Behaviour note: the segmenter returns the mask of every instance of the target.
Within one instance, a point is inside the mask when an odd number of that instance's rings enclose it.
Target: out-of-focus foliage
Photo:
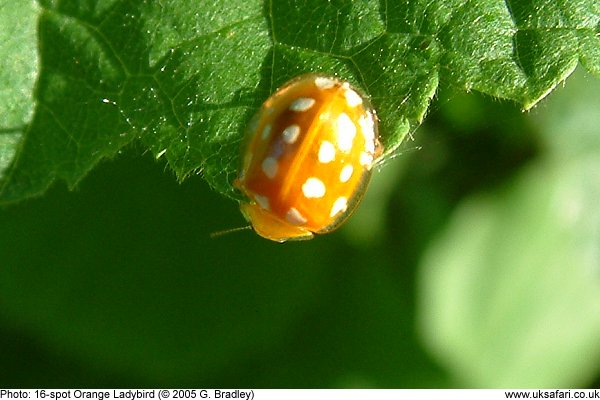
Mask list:
[[[448,226],[426,252],[420,272],[420,317],[424,338],[436,356],[462,381],[469,385],[485,387],[569,387],[587,384],[600,369],[600,172],[600,83],[587,77],[580,77],[530,117],[539,131],[544,152],[501,186],[465,199],[453,214]]]

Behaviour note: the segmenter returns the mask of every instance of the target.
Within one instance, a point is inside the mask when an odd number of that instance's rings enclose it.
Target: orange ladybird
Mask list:
[[[243,154],[243,163],[235,185],[249,200],[241,204],[241,211],[257,233],[266,238],[277,242],[312,238],[314,234],[328,233],[339,227],[352,213],[362,198],[370,178],[372,166],[382,151],[377,132],[377,117],[365,98],[347,83],[336,78],[315,74],[307,74],[292,80],[280,88],[264,103],[251,123]]]

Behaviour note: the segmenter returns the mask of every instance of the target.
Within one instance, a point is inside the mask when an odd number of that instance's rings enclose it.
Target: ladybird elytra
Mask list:
[[[314,234],[328,233],[339,227],[352,213],[362,198],[370,179],[372,166],[383,151],[378,139],[376,114],[365,97],[348,83],[337,78],[311,73],[296,78],[285,84],[266,100],[250,123],[246,140],[243,147],[242,165],[234,185],[247,197],[248,202],[242,202],[240,207],[243,214],[258,234],[268,239],[279,242],[312,238]]]

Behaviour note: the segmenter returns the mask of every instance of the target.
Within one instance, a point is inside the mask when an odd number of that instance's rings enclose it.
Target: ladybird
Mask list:
[[[260,236],[278,242],[293,240],[310,239],[316,234],[328,233],[339,227],[354,211],[362,198],[370,179],[372,167],[382,151],[377,132],[377,117],[366,98],[344,81],[319,74],[307,74],[296,78],[285,84],[266,100],[251,122],[244,146],[240,171],[234,184],[249,200],[240,204],[241,212]]]

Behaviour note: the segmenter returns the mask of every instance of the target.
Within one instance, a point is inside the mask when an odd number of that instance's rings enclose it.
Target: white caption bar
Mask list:
[[[362,400],[369,398],[388,400],[429,400],[433,399],[446,400],[527,399],[600,399],[600,389],[532,389],[526,390],[510,389],[298,389],[144,389],[0,389],[0,400],[9,399],[53,400],[76,399],[113,400],[113,399],[130,400],[152,399],[165,400],[216,399],[263,400],[303,400],[307,399],[322,400]]]

